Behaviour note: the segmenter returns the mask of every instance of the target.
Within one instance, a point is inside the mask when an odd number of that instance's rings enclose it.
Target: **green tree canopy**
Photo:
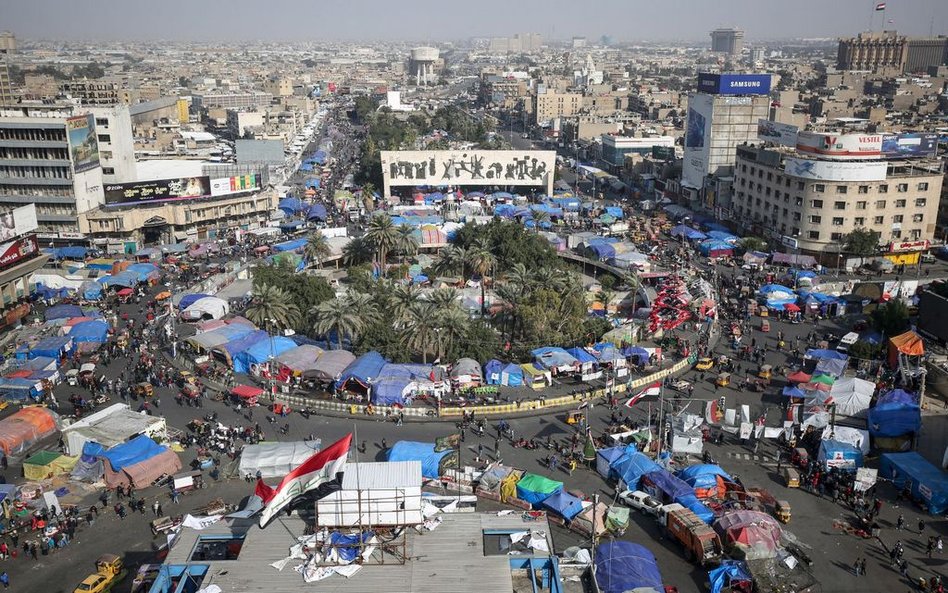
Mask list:
[[[878,254],[879,248],[880,233],[863,227],[854,230],[844,237],[843,247],[845,252],[858,256],[864,257]]]
[[[881,305],[872,312],[871,319],[875,328],[887,338],[891,338],[904,332],[909,326],[909,312],[907,307],[903,301],[895,299]]]

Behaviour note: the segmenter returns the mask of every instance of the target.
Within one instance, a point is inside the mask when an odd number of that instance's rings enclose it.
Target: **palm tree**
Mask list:
[[[612,302],[615,297],[615,293],[612,291],[603,289],[597,292],[594,298],[603,305],[606,315],[608,316],[609,306]]]
[[[303,250],[304,257],[311,262],[315,262],[316,266],[320,266],[324,258],[331,254],[331,250],[326,237],[320,232],[316,232],[309,235]]]
[[[538,234],[540,231],[542,223],[550,222],[551,218],[549,212],[542,210],[532,211],[533,220],[535,224],[535,232]]]
[[[435,261],[432,266],[433,273],[439,275],[456,275],[460,273],[463,277],[463,269],[466,256],[466,249],[454,245],[450,245],[440,251]]]
[[[473,272],[477,273],[480,277],[481,291],[481,312],[482,318],[486,313],[486,304],[485,300],[486,290],[486,277],[496,263],[496,259],[488,249],[482,246],[476,246],[473,250],[469,250],[467,256],[468,263],[471,267]]]
[[[369,222],[364,237],[367,242],[375,248],[381,268],[382,275],[384,276],[387,256],[398,244],[398,231],[388,214],[382,213],[373,216]]]
[[[397,324],[406,320],[409,316],[409,310],[419,299],[419,290],[413,285],[397,284],[391,292],[389,303],[390,310],[388,312],[391,317],[391,321]]]
[[[365,238],[359,237],[351,239],[343,248],[342,252],[344,261],[347,265],[353,266],[367,262],[372,258],[372,246]]]
[[[532,275],[523,262],[514,262],[507,271],[505,275],[507,283],[513,285],[519,289],[517,290],[525,291],[530,285],[533,279]]]
[[[346,294],[345,300],[364,328],[382,319],[382,316],[372,296],[368,294],[355,292]]]
[[[419,243],[413,232],[415,230],[408,226],[400,226],[397,230],[397,235],[395,248],[403,258],[413,256],[417,254],[419,249]]]
[[[470,322],[468,315],[458,307],[455,306],[437,315],[438,337],[439,357],[443,358],[449,353],[453,351],[454,347],[463,340],[467,332]]]
[[[350,303],[345,299],[335,298],[324,302],[311,309],[310,313],[313,317],[314,329],[318,334],[327,336],[332,333],[336,332],[338,349],[342,349],[343,336],[351,338],[358,334],[364,327],[356,312],[351,308]]]
[[[245,314],[248,319],[260,327],[267,327],[272,325],[277,329],[285,329],[297,325],[300,320],[300,311],[297,305],[291,302],[291,296],[281,288],[265,284],[254,287],[252,301]]]
[[[367,181],[363,185],[361,190],[363,199],[364,198],[368,197],[372,199],[375,192],[375,187],[373,183]]]
[[[422,353],[423,364],[427,364],[427,353],[437,351],[438,337],[438,330],[436,326],[436,317],[432,304],[424,301],[416,301],[407,309],[405,326],[401,333],[401,341],[403,346],[414,352]]]
[[[457,300],[460,293],[454,288],[447,287],[435,289],[428,294],[428,300],[434,307],[436,311],[441,312],[445,311],[457,306]]]

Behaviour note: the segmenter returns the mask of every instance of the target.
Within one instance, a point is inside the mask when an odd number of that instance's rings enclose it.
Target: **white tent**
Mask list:
[[[850,444],[860,449],[865,456],[870,452],[869,444],[869,435],[868,431],[855,428],[837,425],[835,428],[827,425],[824,429],[820,440],[833,440]]]
[[[226,300],[216,297],[210,297],[200,298],[189,306],[183,311],[182,316],[187,319],[199,319],[206,316],[215,319],[220,319],[229,313],[229,306]]]
[[[868,409],[875,389],[874,383],[858,378],[843,378],[834,383],[829,394],[836,407],[837,414],[845,416],[860,416]]]
[[[134,412],[125,403],[117,403],[78,420],[62,430],[62,436],[66,447],[65,454],[72,456],[81,455],[85,442],[96,442],[107,449],[127,441],[139,435],[145,435],[160,442],[167,440],[167,425],[164,417],[147,415]]]
[[[268,443],[245,446],[241,453],[239,468],[240,476],[250,475],[255,477],[258,470],[263,478],[281,478],[294,469],[319,450],[320,440],[306,442],[302,441],[292,442]]]

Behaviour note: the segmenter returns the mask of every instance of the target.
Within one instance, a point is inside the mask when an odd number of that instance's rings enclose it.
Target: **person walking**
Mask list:
[[[898,531],[902,531],[905,525],[904,515],[900,514],[897,519],[897,522],[896,527]]]
[[[858,576],[860,575],[860,566],[861,558],[857,558],[854,562],[853,566],[853,570],[855,575]]]
[[[926,547],[926,553],[928,558],[931,559],[933,553],[935,548],[934,539],[933,537],[929,537]]]
[[[918,527],[918,531],[919,535],[922,535],[924,531],[925,527],[925,523],[923,519],[919,518],[917,525]]]
[[[477,448],[477,452],[476,461],[479,462],[483,454],[483,445],[482,443],[478,443]]]
[[[859,574],[862,576],[866,576],[866,559],[862,558],[860,562],[859,570]]]
[[[0,583],[2,583],[4,587],[4,589],[8,589],[10,581],[8,573],[4,570],[0,575]]]
[[[495,437],[494,451],[495,457],[496,459],[500,459],[500,439],[498,436],[496,439]]]

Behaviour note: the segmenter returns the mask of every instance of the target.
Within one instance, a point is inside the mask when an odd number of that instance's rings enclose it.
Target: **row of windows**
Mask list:
[[[787,223],[778,223],[777,212],[770,216],[756,212],[752,213],[749,208],[738,206],[737,210],[739,215],[745,216],[760,224],[769,225],[774,229],[778,229],[781,234],[789,234],[793,236],[800,236],[802,230],[797,226],[788,227]],[[888,240],[897,240],[905,237],[914,240],[921,238],[923,229],[912,229],[905,231],[901,229],[893,229],[888,232]],[[807,230],[806,238],[812,240],[820,240],[821,232],[817,230]],[[842,232],[830,232],[830,239],[834,241],[842,240],[846,234]],[[873,218],[873,225],[880,226],[886,223],[882,216]],[[865,226],[866,218],[854,218],[855,227]],[[832,223],[836,226],[846,226],[843,218],[834,218]],[[796,223],[800,221],[800,214],[795,212],[793,218]],[[893,220],[893,223],[902,223],[902,220]],[[913,222],[922,222],[921,218]],[[787,216],[786,209],[783,216]],[[884,230],[881,235],[885,237]]]
[[[37,205],[37,215],[41,217],[45,215],[59,215],[76,216],[76,210],[74,206],[63,204],[65,205],[53,205],[43,204],[41,205]]]
[[[24,196],[43,197],[47,196],[58,197],[70,197],[74,195],[73,188],[69,187],[22,185],[0,185],[0,196]]]
[[[35,141],[51,141],[66,142],[65,129],[34,129],[12,128],[0,128],[0,140]]]
[[[67,148],[49,148],[27,147],[0,147],[0,159],[19,159],[50,160],[54,159],[63,160],[68,160],[69,157]]]
[[[742,163],[741,166],[741,172],[748,173],[752,178],[755,174],[760,179],[766,178],[767,181],[775,181],[778,185],[782,184],[786,187],[791,187],[791,178],[779,174],[775,174],[771,171],[767,171]],[[900,183],[896,185],[896,191],[903,193],[909,191],[909,183]],[[916,189],[919,191],[926,191],[930,188],[928,182],[916,182]],[[836,185],[835,188],[835,193],[840,194],[844,194],[848,193],[848,185]],[[820,193],[825,193],[827,185],[816,183],[812,187],[815,192]],[[872,186],[867,185],[858,185],[857,192],[861,194],[868,194]],[[879,193],[887,193],[889,188],[888,183],[881,183],[877,188]],[[796,189],[801,191],[805,189],[805,183],[801,181],[796,181],[795,184]],[[740,184],[744,185],[744,179],[742,179]]]
[[[927,206],[927,198],[916,198],[914,201],[914,207],[923,208]],[[894,201],[894,208],[907,208],[908,200],[904,199],[899,199]],[[846,210],[848,203],[844,201],[834,201],[834,210]],[[809,205],[813,208],[820,209],[824,207],[824,200],[811,200]],[[868,201],[857,201],[855,204],[855,210],[866,210],[868,207]],[[875,209],[885,209],[889,203],[885,200],[875,200]]]
[[[813,224],[822,224],[822,216],[816,215],[810,215],[807,220]],[[832,217],[832,224],[835,226],[843,226],[845,223],[845,217]],[[891,216],[892,223],[901,223],[905,222],[905,216],[900,214]],[[853,219],[855,226],[865,226],[866,217],[856,217]],[[915,223],[924,222],[924,217],[922,213],[912,215],[911,220]],[[885,216],[873,216],[873,224],[884,224]]]
[[[71,179],[71,172],[69,167],[31,166],[22,166],[0,165],[0,178],[9,179],[23,178],[42,179]]]

